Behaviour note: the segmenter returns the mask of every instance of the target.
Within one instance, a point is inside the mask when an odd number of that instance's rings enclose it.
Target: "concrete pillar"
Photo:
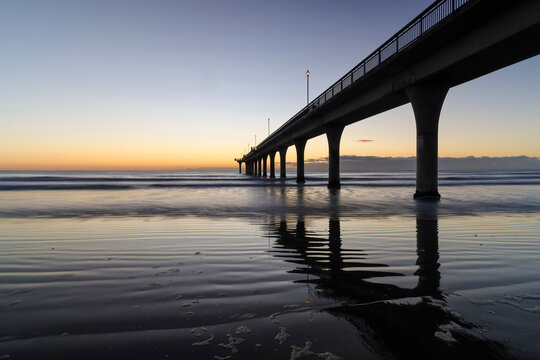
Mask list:
[[[239,165],[239,174],[243,173],[242,172],[242,162],[239,161],[238,163]]]
[[[414,195],[414,199],[439,199],[440,195],[438,191],[438,126],[440,114],[445,97],[448,91],[448,87],[430,86],[414,86],[407,89],[406,92],[411,102],[415,116],[417,133],[416,183],[416,191]]]
[[[297,177],[296,182],[299,183],[305,183],[304,170],[304,153],[305,147],[307,140],[305,139],[299,139],[295,141],[296,152],[297,154]]]
[[[263,177],[267,177],[267,156],[266,153],[263,157]]]
[[[286,154],[288,147],[283,147],[279,149],[280,157],[280,178],[286,178]]]
[[[257,176],[261,177],[260,176],[262,175],[262,160],[260,157],[257,161]]]
[[[251,161],[247,160],[249,161],[246,161],[246,175],[250,175],[251,171]]]
[[[344,126],[340,125],[334,125],[326,128],[326,133],[328,141],[329,151],[329,177],[328,188],[333,189],[338,189],[341,187],[340,182],[340,141]]]
[[[276,151],[271,151],[270,153],[269,151],[270,165],[270,178],[275,178],[275,155]]]

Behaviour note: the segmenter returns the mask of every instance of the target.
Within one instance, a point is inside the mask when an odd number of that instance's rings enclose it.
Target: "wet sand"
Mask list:
[[[3,358],[57,358],[104,359],[123,358],[234,359],[277,359],[314,358],[332,359],[429,358],[507,358],[532,359],[540,355],[539,330],[540,282],[537,276],[540,222],[537,216],[487,215],[437,218],[423,212],[414,217],[359,218],[287,216],[248,219],[184,217],[178,218],[6,219],[1,220],[1,319],[1,351]]]

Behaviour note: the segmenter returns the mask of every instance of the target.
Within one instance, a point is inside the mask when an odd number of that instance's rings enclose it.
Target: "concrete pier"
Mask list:
[[[270,164],[270,178],[275,178],[275,157],[276,151],[271,151],[269,152]]]
[[[242,162],[240,161],[238,161],[239,167],[239,174],[243,173],[242,172]]]
[[[280,178],[286,178],[286,154],[288,147],[282,147],[279,149],[280,157]]]
[[[298,139],[295,141],[295,145],[297,156],[297,177],[296,182],[299,183],[305,183],[304,168],[304,155],[305,147],[307,140],[305,139]]]
[[[459,85],[540,54],[540,0],[509,1],[505,0],[479,0],[459,1],[435,0],[431,5],[328,88],[315,98],[239,160],[246,164],[246,174],[257,174],[257,162],[264,156],[270,156],[270,178],[275,177],[274,156],[276,151],[280,152],[281,178],[286,178],[286,152],[288,147],[295,144],[297,152],[297,183],[304,183],[304,147],[307,140],[326,134],[329,148],[329,175],[328,186],[331,190],[340,188],[340,139],[344,127],[411,102],[415,113],[417,156],[415,199],[439,199],[438,184],[438,125],[441,108],[448,90]]]
[[[340,182],[340,141],[344,126],[340,125],[333,125],[326,128],[326,135],[328,140],[329,152],[328,160],[329,162],[329,171],[328,188],[333,189],[338,189],[341,187]]]
[[[262,158],[258,158],[257,163],[257,168],[258,166],[257,172],[257,176],[259,176],[259,178],[262,174]]]
[[[266,177],[267,177],[267,156],[266,153],[263,157],[263,175],[261,176]]]
[[[414,86],[407,89],[406,92],[411,102],[415,115],[417,135],[416,143],[417,147],[416,170],[416,191],[414,195],[414,199],[440,199],[440,195],[438,191],[438,127],[440,114],[445,97],[448,91],[448,87],[442,86]]]

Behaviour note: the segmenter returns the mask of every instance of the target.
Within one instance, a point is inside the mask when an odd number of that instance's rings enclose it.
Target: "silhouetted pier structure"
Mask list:
[[[446,94],[450,88],[540,54],[540,0],[437,0],[387,41],[260,143],[237,161],[241,172],[244,162],[247,175],[275,178],[275,154],[279,152],[280,178],[286,178],[286,153],[289,146],[295,145],[297,156],[297,183],[304,183],[304,151],[307,140],[326,133],[329,149],[329,169],[328,188],[340,188],[340,139],[345,126],[410,102],[413,108],[416,122],[416,145],[417,153],[415,198],[439,198],[438,185],[438,129],[439,117]],[[270,170],[267,175],[267,159]]]

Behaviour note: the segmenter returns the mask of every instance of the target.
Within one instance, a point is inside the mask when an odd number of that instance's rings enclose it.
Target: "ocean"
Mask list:
[[[297,185],[294,179],[262,179],[232,172],[59,172],[0,172],[0,359],[434,359],[540,359],[540,172],[439,172],[440,202],[414,201],[415,179],[414,172],[343,173],[341,190],[327,190],[325,173],[306,173],[306,185]]]

